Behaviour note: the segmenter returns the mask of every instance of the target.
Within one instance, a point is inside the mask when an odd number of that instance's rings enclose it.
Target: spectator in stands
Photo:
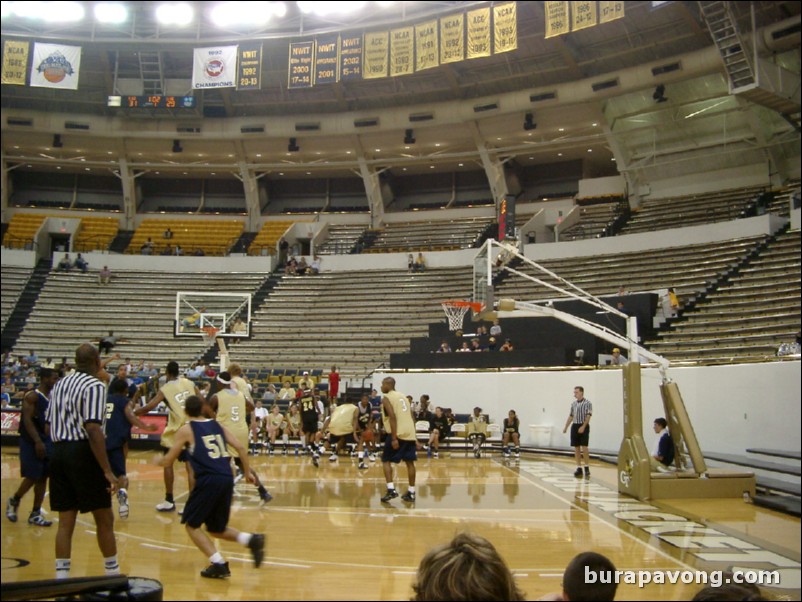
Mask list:
[[[676,316],[680,308],[680,304],[674,288],[673,287],[668,289],[669,305],[672,313],[672,317]]]
[[[29,355],[25,356],[24,360],[31,366],[32,366],[38,363],[39,359],[37,355],[34,350],[30,350]]]
[[[421,560],[413,588],[414,594],[413,601],[443,601],[466,600],[508,601],[525,600],[525,595],[516,585],[514,577],[502,558],[492,544],[481,536],[469,533],[459,533],[447,544],[433,548]]]
[[[622,296],[630,294],[626,287],[623,285],[621,285],[618,290],[618,296]]]
[[[65,254],[65,255],[60,261],[57,266],[57,271],[64,271],[69,272],[72,267],[72,263],[69,257],[69,254]]]
[[[563,576],[561,593],[555,593],[544,596],[539,600],[566,601],[592,600],[597,601],[612,601],[615,597],[617,586],[617,579],[615,579],[615,566],[606,556],[593,552],[585,552],[579,554],[572,559],[567,566]],[[591,582],[586,581],[586,572],[595,574],[598,578]]]
[[[329,395],[335,403],[339,395],[340,374],[337,370],[336,366],[332,366],[331,371],[328,376]]]
[[[468,342],[464,341],[459,349],[457,349],[457,352],[471,352],[472,350]]]
[[[414,265],[413,271],[422,272],[426,271],[426,265],[424,257],[421,252],[419,252]]]
[[[628,362],[627,358],[621,355],[620,349],[616,347],[612,351],[612,358],[610,362],[611,365],[620,366],[626,365]]]
[[[290,256],[286,263],[285,270],[285,275],[297,275],[297,261],[294,256]]]
[[[284,263],[287,261],[289,250],[289,243],[286,239],[282,237],[279,241],[278,245],[279,251],[279,259],[278,257],[279,264]]]
[[[502,332],[502,329],[500,325],[500,321],[495,319],[489,331],[489,334],[494,337],[498,337]]]
[[[106,285],[110,283],[111,271],[105,264],[102,269],[99,273],[98,278],[99,284]]]
[[[486,349],[488,351],[493,351],[497,350],[497,339],[493,336],[492,336],[488,339],[488,343]]]
[[[247,334],[247,326],[240,317],[237,317],[232,325],[231,329],[231,333],[234,334],[243,335]]]
[[[2,408],[2,409],[6,409],[12,407],[11,402],[11,395],[5,392],[0,393],[0,400]]]
[[[176,245],[173,252],[175,256],[183,256],[183,250],[180,245],[181,244],[176,244]]]
[[[194,257],[195,256],[205,256],[205,253],[203,249],[199,247],[193,252]]]
[[[10,376],[6,376],[3,382],[2,389],[2,393],[7,394],[10,396],[13,396],[17,389],[11,377]]]
[[[668,424],[665,418],[661,417],[654,420],[653,428],[657,436],[650,460],[652,471],[664,470],[673,464],[675,452],[673,440],[667,428]]]
[[[415,262],[414,258],[412,254],[408,254],[407,261],[408,267],[408,271],[410,272],[414,271],[415,267]]]
[[[141,246],[140,249],[140,253],[143,255],[152,255],[154,247],[154,244],[150,236]]]
[[[270,403],[274,402],[277,398],[277,392],[273,384],[268,384],[263,394],[262,399],[265,403]]]
[[[312,275],[316,275],[319,274],[321,266],[321,259],[319,256],[315,255],[311,263],[309,268],[308,273]]]
[[[305,258],[302,256],[298,262],[296,268],[296,275],[306,275],[309,267],[307,263]]]
[[[298,383],[298,388],[302,390],[303,389],[310,389],[314,390],[315,384],[313,378],[309,376],[309,371],[304,371],[301,378]]]
[[[163,238],[167,240],[168,240],[173,238],[173,232],[172,232],[170,227],[168,226],[164,232],[163,234]]]
[[[88,272],[89,267],[89,263],[84,259],[79,252],[74,263],[74,267],[78,268],[84,273]]]
[[[285,442],[290,438],[300,439],[301,435],[301,416],[298,404],[291,402],[288,412],[285,417],[286,426],[283,431],[283,438]],[[296,448],[296,456],[298,450]]]
[[[114,336],[113,331],[110,330],[108,335],[100,339],[98,347],[101,353],[109,353],[116,344],[123,341],[120,337]]]
[[[173,250],[170,244],[167,244],[161,254],[163,256],[172,256],[173,254]]]
[[[204,375],[205,376],[209,378],[215,378],[217,373],[215,371],[211,366],[212,365],[207,365],[205,370]]]
[[[512,342],[511,343],[511,339],[507,338],[500,348],[499,351],[505,352],[514,350],[514,346]]]
[[[488,331],[487,327],[483,325],[479,325],[478,327],[477,325],[476,334],[475,332],[476,337],[483,337],[488,335]]]
[[[201,323],[201,314],[205,313],[206,309],[205,307],[201,307],[198,311],[187,317],[182,320],[181,327],[181,331],[189,327],[199,328]]]
[[[479,352],[484,351],[484,350],[481,345],[480,339],[475,337],[471,340],[470,347],[471,351],[474,352]]]
[[[55,369],[55,364],[53,361],[52,357],[47,357],[44,362],[42,362],[40,367],[44,368]]]
[[[192,364],[186,373],[186,377],[192,379],[199,379],[205,374],[206,368],[202,361],[197,361],[192,363]]]
[[[279,400],[294,400],[296,395],[295,389],[291,385],[291,381],[287,380],[283,382],[283,387],[279,390],[278,397]]]
[[[453,352],[448,342],[444,340],[445,341],[442,341],[437,351],[437,353],[449,353]]]

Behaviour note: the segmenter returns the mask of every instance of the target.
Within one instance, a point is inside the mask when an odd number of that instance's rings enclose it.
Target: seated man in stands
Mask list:
[[[193,255],[196,256],[205,256],[205,253],[203,249],[199,247],[194,251]]]
[[[452,352],[452,350],[448,342],[444,340],[445,341],[442,341],[437,351],[437,353],[448,353]]]
[[[165,231],[164,230],[163,237],[165,239],[172,239],[173,237],[173,233],[170,228],[169,225]]]
[[[424,257],[421,252],[419,252],[414,264],[413,271],[420,272],[424,272],[426,269],[426,265]]]
[[[154,246],[152,239],[150,237],[141,245],[140,250],[141,255],[152,255]]]
[[[315,275],[319,274],[321,265],[321,260],[319,256],[315,255],[307,271],[308,274]]]
[[[181,244],[176,244],[175,248],[174,249],[174,255],[177,256],[183,256],[183,250],[180,245]]]
[[[69,254],[65,254],[65,255],[59,262],[57,266],[57,271],[65,271],[69,272],[73,265],[69,257]]]
[[[89,265],[88,263],[79,252],[74,263],[74,267],[78,268],[84,273],[88,272]]]
[[[173,255],[173,250],[170,244],[167,244],[161,254],[163,256],[169,256]]]
[[[499,351],[513,351],[514,347],[510,339],[508,338],[500,348]]]
[[[296,395],[296,391],[291,385],[290,381],[286,380],[283,384],[283,387],[279,390],[278,395],[278,400],[282,401],[289,400],[294,400]]]
[[[610,362],[611,365],[620,366],[627,365],[628,361],[626,357],[622,356],[619,348],[614,348],[612,351],[612,358]]]
[[[104,265],[102,270],[99,273],[98,277],[100,285],[105,285],[109,284],[111,276],[111,271],[108,267]]]
[[[262,398],[263,402],[268,402],[273,403],[277,398],[277,392],[273,384],[268,384],[263,394]]]
[[[304,257],[301,257],[297,264],[296,271],[296,275],[306,275],[309,267]]]
[[[673,465],[674,458],[674,443],[672,438],[667,429],[667,422],[664,417],[655,418],[653,427],[657,436],[650,460],[652,471],[665,470]]]
[[[201,314],[206,311],[206,307],[201,307],[200,309],[191,315],[183,319],[181,325],[181,331],[188,327],[192,327],[199,328],[201,321]]]

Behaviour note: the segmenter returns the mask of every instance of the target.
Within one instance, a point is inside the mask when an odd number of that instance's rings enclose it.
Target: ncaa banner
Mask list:
[[[237,67],[237,46],[228,46],[224,47],[198,48],[194,49],[192,84],[192,89],[202,89],[232,87],[236,87]]]
[[[597,25],[597,21],[596,0],[583,0],[581,1],[573,1],[571,6],[572,20],[572,31],[576,31]]]
[[[461,61],[465,59],[465,46],[464,42],[465,30],[465,14],[457,14],[446,17],[440,18],[440,63],[444,64]]]
[[[414,50],[413,45],[414,41],[413,28],[411,26],[390,31],[390,76],[396,76],[410,74],[414,72],[414,62],[413,58]]]
[[[438,37],[437,20],[432,20],[415,25],[415,41],[416,71],[420,71],[439,66],[439,50]]]
[[[569,13],[569,3],[566,1],[546,1],[544,5],[545,11],[545,38],[553,37],[569,33],[570,24]]]
[[[8,40],[4,42],[2,72],[2,84],[21,85],[25,85],[26,81],[27,67],[29,52],[29,42],[25,41],[14,41]]]
[[[50,44],[34,43],[33,57],[31,69],[30,86],[35,87],[42,87],[77,90],[78,86],[81,51],[81,47],[67,46],[56,44]]]
[[[600,22],[605,23],[625,17],[625,9],[623,0],[618,0],[616,1],[600,1],[599,6]]]
[[[494,45],[494,54],[506,52],[517,49],[517,2],[510,3],[493,7]]]

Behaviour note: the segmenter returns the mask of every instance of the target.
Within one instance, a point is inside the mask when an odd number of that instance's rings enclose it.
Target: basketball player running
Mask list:
[[[169,412],[167,425],[163,431],[160,443],[164,454],[173,447],[175,433],[186,423],[184,405],[186,400],[189,396],[194,395],[203,398],[195,384],[187,378],[179,376],[179,367],[177,362],[171,360],[166,367],[166,376],[167,380],[154,397],[144,405],[134,411],[135,415],[139,416],[149,412],[164,400]],[[157,505],[156,509],[161,512],[170,512],[176,509],[173,493],[174,481],[174,474],[173,463],[164,464],[165,500]],[[185,464],[190,492],[194,486],[194,477],[191,464],[186,461],[186,455],[180,453],[176,458]]]
[[[248,547],[251,552],[255,567],[259,568],[264,557],[265,535],[241,532],[228,526],[234,485],[230,462],[230,449],[235,450],[240,458],[248,481],[252,483],[252,473],[248,463],[247,450],[232,433],[215,421],[201,416],[204,403],[199,397],[193,395],[185,399],[185,410],[189,421],[175,433],[173,446],[161,460],[163,467],[171,466],[188,445],[188,462],[192,464],[197,481],[190,494],[181,519],[191,540],[209,559],[211,564],[199,573],[202,577],[223,579],[231,575],[229,565],[218,551],[209,536],[200,529],[204,523],[209,534],[216,538],[239,543]]]
[[[245,397],[228,372],[221,372],[216,378],[217,390],[209,400],[209,406],[215,414],[215,419],[228,431],[236,437],[242,447],[247,449],[249,432],[245,417],[248,411],[253,411],[254,407]],[[272,497],[261,482],[256,472],[251,467],[248,482],[256,483],[260,498],[265,503],[271,501]],[[236,465],[244,474],[248,474],[242,458],[236,449],[229,451]]]
[[[375,462],[376,458],[375,452],[374,433],[374,419],[368,394],[363,394],[358,405],[358,415],[359,443],[357,448],[359,464],[359,469],[367,469],[368,465],[364,461],[364,455],[368,448],[370,461]]]
[[[301,410],[302,430],[302,435],[306,440],[306,444],[309,448],[314,466],[319,466],[319,450],[317,442],[319,427],[320,411],[312,389],[310,388],[299,389],[299,401]]]
[[[381,501],[387,503],[398,496],[393,480],[391,463],[399,464],[403,459],[407,466],[409,489],[401,498],[404,502],[415,502],[416,498],[415,488],[417,449],[416,433],[410,405],[405,395],[395,390],[395,380],[391,377],[385,377],[382,382],[381,389],[383,394],[381,409],[386,436],[382,460],[387,490]]]

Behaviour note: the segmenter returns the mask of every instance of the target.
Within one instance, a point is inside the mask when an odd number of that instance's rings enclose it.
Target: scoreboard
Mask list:
[[[145,95],[141,96],[110,96],[108,100],[108,106],[116,106],[124,108],[167,109],[192,109],[196,108],[196,98],[192,96],[152,95]]]

